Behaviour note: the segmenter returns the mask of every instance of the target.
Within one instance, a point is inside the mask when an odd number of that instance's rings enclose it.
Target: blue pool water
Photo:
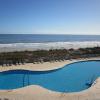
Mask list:
[[[79,62],[67,65],[66,65],[62,68],[57,70],[49,71],[40,72],[36,71],[35,72],[31,71],[21,70],[8,71],[0,73],[0,89],[14,89],[29,85],[37,85],[41,86],[50,90],[61,92],[75,92],[83,90],[88,88],[90,87],[86,84],[92,82],[97,78],[100,76],[100,61],[87,61],[85,62]]]

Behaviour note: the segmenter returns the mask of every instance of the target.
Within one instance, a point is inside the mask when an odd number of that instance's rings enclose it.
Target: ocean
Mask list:
[[[42,34],[44,35],[38,34],[0,34],[0,44],[4,44],[17,43],[37,43],[52,42],[68,42],[81,41],[79,42],[84,41],[100,41],[100,35],[49,35],[51,34],[46,35]]]
[[[39,50],[43,49],[41,50],[57,49],[68,49],[72,48],[76,49],[80,48],[93,47],[100,46],[100,35],[53,35],[47,34],[49,35],[33,34],[0,34],[0,52],[5,52],[20,51],[30,50],[29,51]]]

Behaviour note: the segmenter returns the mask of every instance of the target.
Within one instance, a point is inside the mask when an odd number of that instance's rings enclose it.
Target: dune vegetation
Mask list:
[[[71,49],[61,49],[45,50],[29,51],[24,51],[8,52],[4,52],[0,53],[0,65],[5,66],[11,66],[12,64],[15,65],[27,63],[38,63],[49,62],[60,61],[74,59],[84,58],[95,57],[99,57],[100,55],[100,47],[95,47],[93,48],[87,48]]]

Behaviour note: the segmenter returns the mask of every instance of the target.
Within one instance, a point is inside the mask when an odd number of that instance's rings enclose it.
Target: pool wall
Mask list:
[[[0,90],[0,97],[1,99],[8,98],[10,100],[16,100],[14,99],[19,100],[41,100],[41,99],[45,100],[49,99],[47,100],[100,100],[100,78],[96,79],[97,80],[93,83],[96,83],[92,85],[93,86],[88,89],[84,90],[80,92],[68,93],[62,93],[49,90],[36,85],[32,85],[17,89],[9,90]],[[93,58],[89,59],[90,60],[96,60],[100,59],[100,58],[97,58],[93,59],[95,58],[91,59]],[[71,60],[73,61],[69,62],[69,64],[74,62],[76,61]],[[79,61],[81,60],[77,60],[77,62]]]

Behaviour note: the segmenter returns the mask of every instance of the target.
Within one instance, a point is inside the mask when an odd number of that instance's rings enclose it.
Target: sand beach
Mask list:
[[[100,45],[100,41],[81,41],[83,42],[77,41],[73,41],[75,42],[51,42],[37,43],[18,43],[4,44],[0,44],[0,52],[8,52],[19,51],[23,51],[27,50],[28,51],[43,50],[58,49],[69,49],[73,48],[74,49],[85,48],[89,47],[87,48],[92,47],[99,47]]]

